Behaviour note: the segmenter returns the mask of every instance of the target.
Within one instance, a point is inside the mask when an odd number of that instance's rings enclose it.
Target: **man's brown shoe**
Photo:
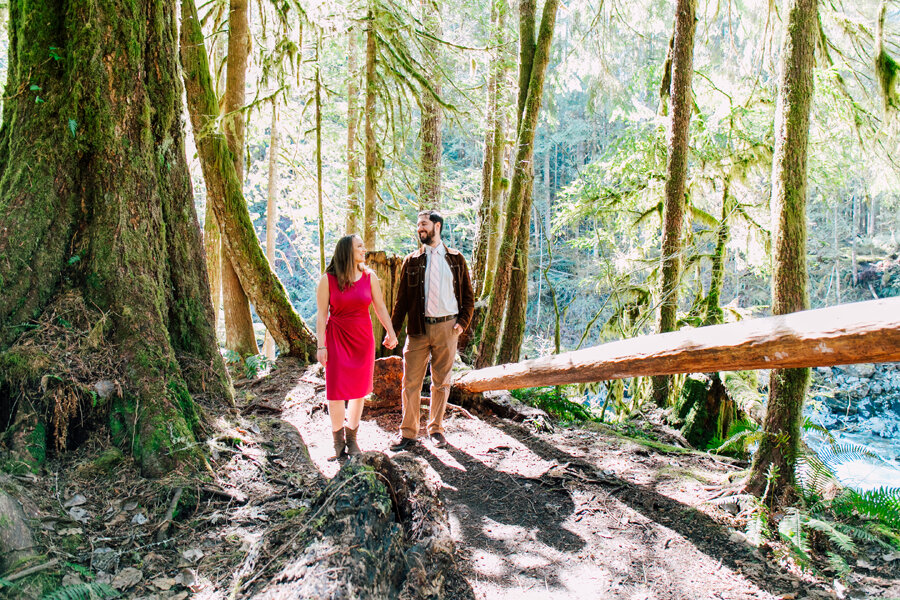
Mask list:
[[[401,437],[398,441],[394,443],[390,446],[390,450],[394,452],[398,452],[412,449],[414,447],[418,444],[417,440],[412,438]]]
[[[446,447],[448,444],[443,434],[438,432],[430,435],[431,442],[433,443],[435,447],[440,448]]]

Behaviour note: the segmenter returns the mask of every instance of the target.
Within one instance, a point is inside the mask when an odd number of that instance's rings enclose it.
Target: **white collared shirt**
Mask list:
[[[449,264],[446,259],[447,250],[445,244],[441,243],[434,247],[426,246],[427,264],[425,274],[425,317],[439,317],[458,314],[458,303],[453,288],[453,275]],[[430,290],[431,269],[436,265],[440,270],[440,293],[436,311],[430,311],[428,301]]]

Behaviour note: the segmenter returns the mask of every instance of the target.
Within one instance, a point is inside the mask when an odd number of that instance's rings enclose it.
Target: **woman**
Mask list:
[[[326,369],[326,394],[334,441],[335,459],[361,453],[356,440],[365,397],[372,391],[375,350],[375,343],[368,307],[373,302],[376,315],[386,331],[383,346],[393,350],[398,343],[376,274],[365,265],[365,247],[360,236],[352,235],[341,238],[337,243],[333,257],[317,287],[317,359]],[[348,406],[345,426],[345,401]]]

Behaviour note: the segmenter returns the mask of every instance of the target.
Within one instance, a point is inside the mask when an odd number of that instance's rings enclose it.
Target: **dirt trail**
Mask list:
[[[440,450],[426,441],[413,450],[439,474],[463,571],[476,599],[503,599],[709,599],[838,598],[829,584],[782,568],[772,556],[765,557],[728,526],[731,516],[707,502],[735,467],[697,454],[664,454],[608,433],[571,428],[540,434],[514,422],[495,418],[473,418],[452,409],[445,421],[449,446]],[[282,418],[295,427],[307,444],[314,463],[326,477],[334,476],[340,465],[327,460],[332,452],[330,431],[322,391],[313,399],[298,390],[285,397]],[[363,449],[385,452],[396,435],[400,416],[397,411],[365,416],[358,436]]]

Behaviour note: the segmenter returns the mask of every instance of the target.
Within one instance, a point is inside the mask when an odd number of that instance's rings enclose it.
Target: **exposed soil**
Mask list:
[[[741,533],[745,517],[710,502],[743,465],[701,454],[660,450],[602,428],[561,428],[545,433],[513,421],[450,408],[445,423],[449,446],[440,450],[425,440],[411,453],[424,459],[439,477],[462,578],[445,586],[446,598],[511,599],[653,599],[900,598],[900,560],[884,560],[879,553],[862,554],[856,572],[837,582],[799,570],[777,544],[753,548]],[[238,384],[240,410],[216,420],[209,482],[173,477],[160,482],[140,479],[127,458],[110,468],[97,459],[103,441],[95,440],[49,464],[49,477],[13,476],[3,480],[3,488],[26,496],[26,513],[37,521],[38,542],[68,581],[107,581],[129,598],[251,598],[278,569],[301,514],[341,465],[328,459],[332,452],[321,372],[283,361],[270,377]],[[397,410],[366,411],[358,438],[363,449],[385,452],[397,433],[400,416]],[[179,487],[183,498],[171,520],[165,517]]]

